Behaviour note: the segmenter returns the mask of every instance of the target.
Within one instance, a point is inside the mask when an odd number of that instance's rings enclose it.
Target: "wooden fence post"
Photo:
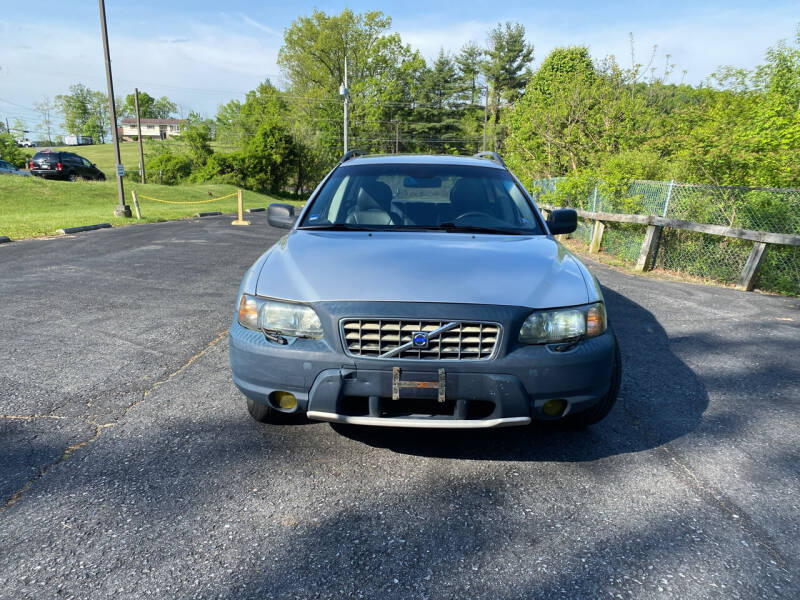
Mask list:
[[[736,286],[736,289],[744,291],[751,291],[753,288],[755,276],[763,261],[766,255],[767,245],[765,242],[754,242],[753,246],[747,260]]]
[[[591,241],[589,248],[589,253],[595,253],[599,252],[600,248],[605,225],[604,226],[604,222],[597,220],[594,224],[592,236]]]
[[[140,208],[135,190],[131,190],[133,204],[134,206],[136,216],[140,221],[141,217]]]
[[[237,193],[237,201],[238,217],[236,220],[232,221],[232,225],[250,225],[250,221],[244,220],[243,217],[243,209],[242,190],[238,188]]]
[[[653,268],[658,250],[661,235],[663,227],[654,225],[648,225],[637,262],[634,268],[637,271],[647,271]]]

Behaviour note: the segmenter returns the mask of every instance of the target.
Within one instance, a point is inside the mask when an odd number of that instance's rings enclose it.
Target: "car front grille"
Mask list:
[[[378,358],[401,345],[411,342],[413,334],[420,332],[429,333],[451,323],[456,323],[455,327],[430,338],[426,348],[410,347],[386,359],[447,360],[485,360],[492,357],[499,342],[501,329],[498,323],[437,320],[355,319],[346,319],[341,321],[341,330],[346,352],[352,356]]]

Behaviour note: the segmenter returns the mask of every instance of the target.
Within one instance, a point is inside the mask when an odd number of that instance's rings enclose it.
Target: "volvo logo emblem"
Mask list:
[[[428,334],[425,332],[414,332],[412,335],[412,344],[414,348],[418,348],[423,349],[428,347],[429,341]]]
[[[430,331],[416,331],[412,332],[411,339],[392,349],[385,352],[378,357],[384,359],[399,355],[410,348],[419,350],[428,349],[432,340],[436,340],[444,333],[460,326],[462,324],[456,320],[442,325]],[[406,338],[401,333],[401,338]],[[422,322],[419,327],[423,327]]]

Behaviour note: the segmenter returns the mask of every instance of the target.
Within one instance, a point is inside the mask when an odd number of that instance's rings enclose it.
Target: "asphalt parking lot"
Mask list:
[[[229,377],[226,335],[239,279],[248,265],[279,236],[261,214],[250,227],[231,227],[229,217],[118,228],[56,239],[16,242],[0,248],[0,598],[800,598],[800,300],[632,276],[591,264],[603,285],[624,358],[624,378],[620,401],[605,422],[582,432],[532,427],[480,432],[386,431],[308,423],[279,428],[255,424]]]

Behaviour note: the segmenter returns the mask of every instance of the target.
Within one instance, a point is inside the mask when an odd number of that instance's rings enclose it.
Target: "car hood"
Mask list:
[[[333,301],[386,301],[491,304],[543,308],[584,304],[590,300],[582,271],[574,257],[553,239],[545,236],[525,236],[424,232],[326,232],[295,230],[283,238],[267,253],[257,282],[256,293],[261,296],[304,302]]]

